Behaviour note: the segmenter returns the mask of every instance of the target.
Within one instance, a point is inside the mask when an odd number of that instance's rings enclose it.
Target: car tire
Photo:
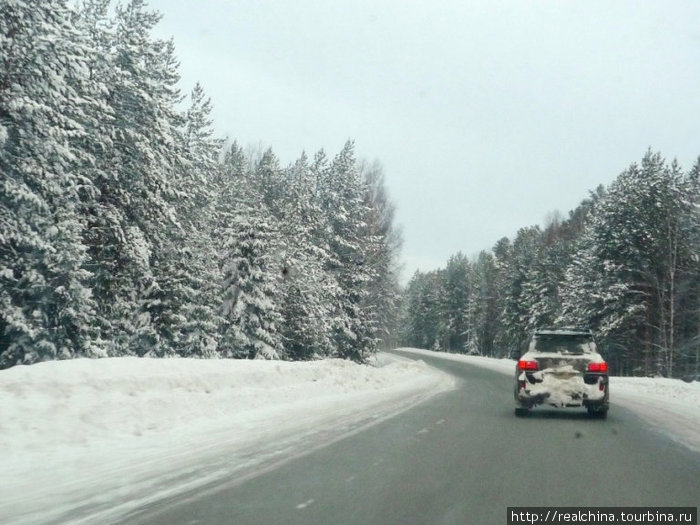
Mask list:
[[[589,416],[593,418],[603,419],[607,419],[608,406],[590,406],[590,404],[587,408]]]
[[[529,409],[527,408],[520,407],[516,407],[514,412],[516,417],[524,417],[528,415],[529,413]]]

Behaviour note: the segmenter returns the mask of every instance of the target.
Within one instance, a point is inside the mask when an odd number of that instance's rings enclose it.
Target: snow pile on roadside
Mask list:
[[[0,521],[46,521],[57,518],[82,504],[106,504],[112,490],[122,487],[119,497],[126,500],[124,490],[157,496],[150,487],[164,484],[163,476],[172,476],[173,472],[202,467],[207,459],[225,452],[232,462],[217,475],[227,475],[273,454],[290,450],[292,441],[306,435],[375,417],[381,417],[435,393],[455,387],[453,379],[423,363],[382,355],[368,367],[341,360],[305,362],[122,358],[47,362],[0,371],[0,470],[3,474],[3,497],[0,501]],[[202,472],[187,478],[188,483],[201,476]]]
[[[0,448],[6,451],[29,450],[67,444],[89,444],[102,439],[126,439],[171,430],[175,427],[196,425],[198,420],[227,419],[233,417],[237,420],[255,418],[253,414],[283,405],[311,402],[318,408],[328,397],[373,394],[384,396],[405,388],[407,380],[411,387],[426,388],[436,375],[422,363],[403,361],[383,362],[384,366],[359,366],[349,361],[335,360],[296,363],[242,360],[146,359],[128,358],[57,361],[13,368],[0,373]]]
[[[491,369],[495,371],[510,375],[515,374],[515,361],[507,358],[499,359],[481,356],[446,353],[414,348],[398,348],[395,350],[420,356],[422,355],[432,357],[437,357],[442,359],[463,362]]]
[[[681,402],[690,406],[700,409],[700,382],[687,383],[678,379],[656,378],[622,377],[614,377],[615,389],[618,394],[625,394],[642,396],[647,397],[658,397],[663,399],[668,402]]]
[[[678,441],[695,450],[700,451],[700,382],[687,383],[678,379],[621,377],[613,376],[610,381],[611,405],[619,405],[634,411],[640,416]],[[420,356],[422,355],[463,362],[491,369],[512,376],[515,371],[515,361],[510,359],[496,359],[486,357],[444,353],[412,348],[401,348],[400,351]]]
[[[696,451],[700,452],[700,382],[687,383],[677,379],[655,378],[613,377],[611,381],[611,396],[619,404],[636,412],[643,418],[661,429],[665,430],[673,437]]]

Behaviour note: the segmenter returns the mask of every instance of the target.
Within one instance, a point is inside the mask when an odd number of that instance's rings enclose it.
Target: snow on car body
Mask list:
[[[575,329],[548,329],[535,331],[530,341],[528,349],[520,358],[516,366],[515,377],[515,413],[519,416],[526,415],[533,406],[544,404],[557,407],[586,407],[590,415],[607,416],[609,393],[609,383],[606,363],[598,351],[591,331]]]

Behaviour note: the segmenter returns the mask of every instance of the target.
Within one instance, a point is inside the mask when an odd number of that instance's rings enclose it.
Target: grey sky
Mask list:
[[[700,153],[700,1],[529,0],[431,1],[382,0],[204,1],[151,0],[148,4],[165,15],[156,34],[175,38],[185,92],[199,79],[213,102],[217,130],[242,144],[270,144],[284,164],[294,161],[304,149],[310,154],[323,147],[330,156],[338,152],[347,138],[355,138],[358,157],[381,161],[404,235],[405,280],[418,268],[428,270],[441,266],[457,250],[472,256],[504,236],[512,237],[520,227],[540,223],[554,209],[565,214],[600,183],[607,184],[632,162],[640,159],[649,146],[689,168]]]

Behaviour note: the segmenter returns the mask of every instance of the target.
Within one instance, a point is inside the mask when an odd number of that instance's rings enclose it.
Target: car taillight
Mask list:
[[[588,371],[590,372],[607,373],[608,371],[608,366],[606,362],[601,362],[599,363],[589,363],[588,366]]]
[[[530,371],[534,371],[538,370],[538,365],[537,361],[519,360],[518,365],[519,370]]]

